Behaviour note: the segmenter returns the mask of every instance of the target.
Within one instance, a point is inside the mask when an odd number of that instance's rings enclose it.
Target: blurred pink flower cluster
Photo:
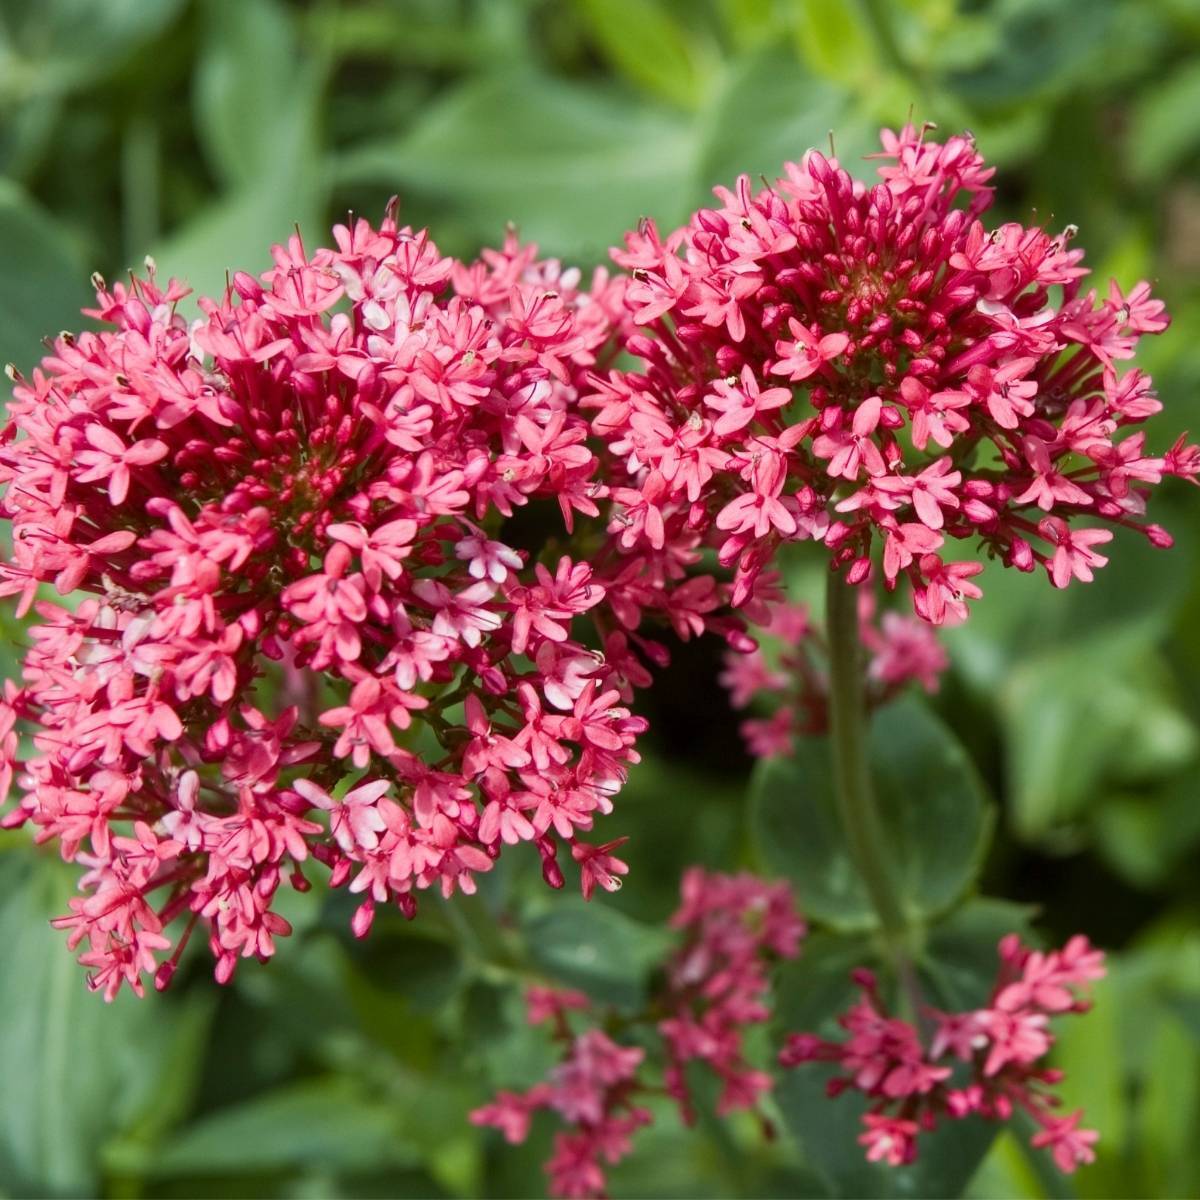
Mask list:
[[[539,987],[530,989],[527,999],[530,1022],[548,1024],[564,1055],[549,1077],[523,1093],[501,1092],[492,1103],[472,1112],[472,1122],[500,1129],[511,1144],[527,1138],[534,1111],[552,1110],[568,1128],[556,1135],[554,1154],[546,1166],[553,1193],[565,1197],[591,1197],[605,1194],[605,1163],[614,1164],[631,1151],[630,1135],[653,1119],[638,1097],[664,1090],[677,1102],[685,1122],[696,1119],[685,1070],[692,1061],[705,1064],[720,1080],[717,1115],[754,1107],[771,1086],[770,1075],[751,1066],[743,1056],[743,1030],[767,1019],[768,963],[797,956],[805,930],[786,884],[766,884],[750,875],[721,875],[693,867],[684,875],[680,906],[670,921],[681,942],[666,965],[664,981],[642,1016],[631,1020],[597,1010],[583,993]],[[623,1044],[613,1038],[634,1032],[633,1025],[658,1033],[665,1062],[663,1084],[653,1084],[646,1074],[646,1052],[641,1046]],[[588,1024],[582,1032],[572,1030],[572,1013]]]
[[[828,728],[828,693],[827,642],[819,625],[813,619],[807,605],[778,602],[766,603],[767,621],[761,630],[770,646],[745,652],[733,649],[726,651],[720,680],[728,691],[731,704],[738,710],[767,701],[775,707],[770,716],[745,718],[739,727],[749,752],[756,757],[786,756],[793,750],[795,737],[824,734]],[[914,680],[928,693],[935,692],[949,659],[930,625],[909,614],[887,611],[876,620],[875,601],[868,587],[859,591],[860,638],[867,653],[865,699],[870,708],[887,702]]]
[[[1138,529],[1158,547],[1171,542],[1164,530],[1144,521],[1147,496],[1165,475],[1196,477],[1200,450],[1179,440],[1166,454],[1152,453],[1139,426],[1161,409],[1147,377],[1128,364],[1141,336],[1166,329],[1167,316],[1144,282],[1129,291],[1085,289],[1081,250],[1070,248],[1071,228],[1059,234],[1010,222],[989,230],[980,219],[992,200],[991,175],[968,136],[936,143],[911,126],[884,134],[878,183],[864,183],[815,150],[785,167],[783,178],[756,191],[746,175],[682,228],[663,236],[646,220],[613,257],[632,277],[624,299],[642,332],[628,339],[636,369],[611,371],[582,402],[594,409],[593,432],[607,441],[625,474],[610,480],[616,504],[611,529],[626,549],[663,547],[682,529],[701,531],[734,573],[734,604],[754,600],[756,581],[785,542],[818,541],[853,584],[880,570],[887,588],[907,577],[917,614],[935,624],[962,620],[979,590],[980,557],[951,560],[946,553],[954,542],[977,542],[985,555],[1026,572],[1043,566],[1055,587],[1091,578],[1115,526]]]
[[[201,317],[189,325],[177,307],[187,290],[149,276],[110,288],[96,278],[98,333],[61,334],[31,380],[19,377],[0,444],[3,516],[12,524],[12,554],[0,567],[0,591],[36,613],[20,686],[9,684],[0,712],[2,773],[21,787],[5,826],[30,822],[83,869],[83,892],[60,923],[107,997],[151,974],[164,987],[194,926],[204,927],[222,982],[243,956],[269,957],[288,923],[272,909],[280,885],[304,889],[313,858],[362,899],[352,926],[365,935],[377,904],[394,902],[411,916],[419,890],[471,891],[505,844],[534,843],[549,884],[561,887],[560,845],[579,868],[584,891],[617,887],[624,863],[580,837],[611,807],[646,723],[625,706],[665,651],[635,634],[646,611],[663,615],[683,637],[720,624],[720,588],[709,574],[685,580],[700,535],[680,529],[653,545],[619,547],[596,520],[608,486],[576,401],[588,373],[614,353],[623,284],[598,270],[590,286],[514,239],[470,265],[444,258],[425,234],[399,227],[391,213],[378,229],[361,220],[335,229],[336,247],[309,254],[295,236],[262,279],[238,272],[222,300],[200,299]],[[16,720],[29,725],[33,752],[17,763]],[[42,585],[84,596],[67,604],[47,599]]]
[[[941,1120],[973,1117],[1006,1122],[1018,1111],[1030,1115],[1038,1127],[1031,1144],[1050,1150],[1057,1167],[1068,1173],[1093,1160],[1097,1132],[1079,1127],[1082,1110],[1058,1116],[1059,1099],[1051,1090],[1063,1077],[1060,1071],[1040,1065],[1055,1041],[1049,1026],[1051,1017],[1089,1010],[1081,991],[1105,974],[1104,956],[1078,934],[1060,950],[1045,953],[1024,947],[1014,933],[1000,941],[998,977],[987,1006],[955,1014],[927,1009],[920,1017],[933,1031],[927,1035],[908,1021],[889,1014],[871,971],[855,971],[862,998],[839,1020],[849,1036],[837,1043],[807,1033],[790,1035],[779,1059],[788,1068],[815,1062],[836,1063],[841,1071],[828,1084],[830,1096],[855,1089],[872,1100],[860,1139],[869,1159],[899,1166],[916,1159],[919,1133],[933,1130]]]

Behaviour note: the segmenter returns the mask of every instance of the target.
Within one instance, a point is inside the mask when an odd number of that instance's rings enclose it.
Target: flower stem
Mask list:
[[[867,758],[863,672],[856,588],[846,583],[841,574],[831,571],[827,583],[826,618],[830,666],[829,713],[837,805],[850,856],[863,882],[880,923],[883,939],[914,1019],[920,1016],[921,1000],[911,957],[911,930],[891,869],[891,854],[874,795]]]

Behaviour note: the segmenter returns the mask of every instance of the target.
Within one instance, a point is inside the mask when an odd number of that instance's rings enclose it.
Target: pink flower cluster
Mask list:
[[[728,876],[693,868],[684,874],[680,907],[670,921],[682,942],[666,965],[665,982],[637,1022],[597,1012],[583,993],[532,987],[527,996],[530,1022],[548,1024],[564,1055],[548,1079],[523,1093],[501,1092],[493,1102],[471,1113],[473,1123],[499,1128],[510,1143],[522,1143],[528,1135],[532,1114],[539,1109],[553,1110],[569,1130],[557,1134],[554,1153],[546,1168],[554,1195],[586,1198],[605,1194],[605,1163],[614,1164],[630,1152],[630,1135],[653,1119],[637,1096],[663,1090],[644,1077],[646,1052],[639,1046],[622,1045],[609,1036],[638,1023],[652,1025],[660,1037],[665,1060],[663,1085],[689,1124],[695,1117],[684,1070],[689,1062],[703,1062],[721,1080],[718,1114],[753,1108],[772,1082],[768,1073],[754,1069],[743,1056],[743,1029],[766,1019],[767,964],[774,959],[796,957],[805,930],[786,884],[767,884],[748,874]],[[578,1034],[571,1029],[568,1013],[583,1013],[590,1026]]]
[[[1167,474],[1194,478],[1200,470],[1200,448],[1178,441],[1166,454],[1151,454],[1139,426],[1162,407],[1140,369],[1123,370],[1142,335],[1166,329],[1168,317],[1145,283],[1101,293],[1083,288],[1082,252],[1069,246],[1072,229],[1056,235],[1010,222],[988,230],[980,219],[992,200],[991,175],[968,136],[935,143],[911,126],[884,134],[880,183],[866,184],[815,150],[785,167],[784,178],[755,192],[748,176],[664,239],[647,220],[613,256],[632,276],[625,298],[634,321],[646,329],[627,342],[641,365],[600,377],[584,403],[596,410],[592,430],[608,442],[626,477],[611,480],[617,506],[611,528],[626,548],[660,548],[682,529],[701,531],[735,573],[734,604],[753,599],[756,580],[782,543],[821,542],[852,583],[869,578],[877,551],[886,587],[908,577],[917,613],[935,625],[964,619],[983,563],[944,557],[951,541],[977,540],[985,553],[1025,572],[1043,566],[1055,587],[1091,578],[1116,525],[1140,530],[1158,547],[1171,543],[1163,529],[1143,522],[1149,490]]]
[[[816,1061],[838,1064],[842,1072],[828,1083],[831,1096],[855,1089],[873,1100],[860,1139],[869,1159],[898,1166],[915,1160],[919,1132],[933,1130],[940,1120],[973,1117],[1006,1122],[1018,1109],[1029,1114],[1040,1127],[1031,1144],[1050,1150],[1057,1166],[1065,1173],[1093,1160],[1098,1133],[1079,1127],[1082,1109],[1064,1116],[1057,1115],[1058,1099],[1050,1089],[1063,1078],[1061,1071],[1038,1065],[1054,1044],[1049,1019],[1060,1014],[1085,1012],[1090,1006],[1079,992],[1104,975],[1104,956],[1079,934],[1061,950],[1045,953],[1024,947],[1015,933],[1001,940],[999,976],[987,1007],[954,1014],[929,1009],[921,1015],[933,1029],[927,1041],[911,1023],[889,1014],[870,971],[854,972],[862,992],[860,1000],[839,1020],[849,1035],[844,1042],[830,1042],[810,1034],[791,1034],[779,1057],[782,1065],[792,1067]]]
[[[749,652],[728,649],[720,679],[728,691],[732,705],[739,710],[767,699],[775,706],[771,716],[745,718],[739,727],[750,754],[759,757],[785,756],[792,751],[795,737],[824,734],[828,727],[828,675],[825,638],[804,604],[766,603],[767,621],[763,629],[775,652],[769,656],[761,646]],[[914,680],[929,693],[935,692],[949,660],[932,627],[913,616],[888,610],[875,620],[875,598],[866,586],[859,591],[860,638],[867,653],[865,701],[872,708],[887,702]]]
[[[645,611],[662,613],[684,637],[714,623],[720,592],[710,576],[684,581],[699,536],[689,531],[624,553],[595,522],[607,484],[576,401],[587,374],[614,353],[624,284],[598,272],[591,287],[514,239],[470,265],[444,258],[425,234],[399,227],[391,210],[378,230],[363,220],[335,228],[336,247],[308,254],[295,236],[260,279],[238,272],[224,298],[199,300],[202,316],[190,325],[177,308],[187,289],[149,276],[109,288],[96,277],[99,333],[61,334],[30,381],[19,376],[0,444],[1,515],[12,524],[12,555],[0,565],[0,594],[19,596],[18,615],[36,611],[21,682],[0,703],[0,775],[19,778],[20,796],[3,825],[31,824],[83,868],[82,896],[59,923],[108,999],[126,982],[140,995],[146,974],[164,987],[195,924],[205,927],[221,982],[242,957],[268,958],[288,925],[272,908],[280,884],[306,889],[305,863],[314,858],[363,899],[352,926],[364,936],[377,904],[393,902],[411,916],[419,890],[471,891],[505,844],[534,843],[549,884],[561,887],[560,844],[579,867],[584,891],[616,887],[625,864],[579,836],[611,808],[645,724],[624,706],[663,650],[635,636]],[[33,752],[17,763],[16,720],[28,724]]]

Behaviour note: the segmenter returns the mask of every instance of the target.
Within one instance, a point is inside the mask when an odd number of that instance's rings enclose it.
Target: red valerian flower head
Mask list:
[[[778,1058],[785,1068],[816,1062],[837,1064],[839,1071],[828,1083],[830,1096],[855,1089],[872,1100],[860,1139],[868,1159],[896,1166],[912,1162],[918,1154],[918,1132],[934,1130],[941,1119],[960,1120],[971,1116],[1004,1122],[1020,1111],[1032,1117],[1037,1127],[1031,1145],[1049,1149],[1058,1168],[1068,1173],[1093,1160],[1097,1132],[1078,1128],[1083,1111],[1060,1117],[1053,1087],[1063,1079],[1061,1072],[1042,1064],[1054,1041],[1049,1019],[1062,1014],[1087,1012],[1090,1007],[1082,992],[1105,974],[1104,955],[1078,934],[1060,950],[1043,952],[1024,947],[1016,935],[1007,935],[999,945],[1000,969],[987,1006],[955,1014],[928,1009],[922,1015],[932,1032],[927,1045],[914,1024],[889,1014],[872,973],[861,969],[853,975],[862,992],[859,1001],[838,1020],[847,1032],[846,1040],[835,1043],[807,1033],[791,1034]]]
[[[639,367],[598,377],[584,403],[596,410],[592,430],[607,441],[627,479],[613,479],[613,527],[626,547],[659,547],[679,529],[701,531],[735,573],[734,603],[746,603],[778,545],[819,541],[853,584],[880,570],[889,589],[907,576],[918,615],[935,624],[964,620],[982,562],[946,560],[949,545],[964,541],[1024,572],[1043,566],[1055,587],[1089,579],[1106,558],[1094,550],[1118,526],[1139,529],[1157,546],[1170,538],[1143,520],[1149,490],[1168,474],[1194,479],[1200,471],[1200,451],[1181,442],[1165,456],[1150,452],[1135,427],[1161,408],[1140,370],[1121,366],[1134,357],[1139,337],[1166,329],[1164,308],[1141,282],[1129,292],[1086,290],[1082,252],[1069,246],[1074,229],[1055,234],[1009,222],[989,230],[981,219],[992,199],[989,169],[966,135],[937,144],[909,124],[899,134],[884,130],[879,183],[863,182],[815,150],[785,167],[783,179],[756,191],[748,176],[664,239],[648,220],[612,256],[631,276],[624,303],[643,331],[627,341]]]
[[[686,636],[716,623],[717,591],[684,580],[700,535],[685,530],[626,553],[596,521],[607,492],[577,399],[586,374],[613,355],[624,284],[599,271],[590,285],[512,238],[471,265],[444,258],[425,233],[398,226],[392,211],[377,229],[363,220],[334,229],[335,246],[309,254],[295,236],[260,279],[238,272],[224,297],[199,300],[201,316],[190,325],[177,308],[187,289],[149,276],[110,288],[96,278],[99,333],[61,334],[31,380],[19,377],[0,444],[1,515],[12,524],[12,553],[0,567],[0,590],[37,614],[19,688],[9,684],[0,713],[0,781],[19,777],[20,797],[3,824],[30,823],[84,869],[83,893],[60,922],[107,997],[152,975],[164,987],[194,926],[204,926],[221,981],[247,956],[267,958],[288,924],[271,910],[281,884],[304,888],[310,859],[361,898],[353,932],[364,936],[379,904],[393,902],[411,916],[420,890],[471,891],[505,844],[535,843],[547,881],[561,887],[560,842],[580,869],[584,890],[616,887],[625,868],[611,842],[594,849],[581,840],[620,789],[645,723],[625,707],[659,646],[630,640],[645,615],[660,612]],[[43,583],[84,597],[71,606],[36,598]],[[16,720],[29,726],[33,753],[17,764]]]
[[[553,1155],[546,1165],[552,1194],[563,1197],[596,1197],[605,1195],[605,1164],[614,1164],[631,1152],[631,1134],[653,1120],[641,1098],[664,1091],[675,1100],[686,1123],[694,1123],[695,1113],[688,1082],[689,1064],[701,1064],[719,1079],[718,1116],[739,1110],[755,1111],[772,1082],[769,1073],[754,1068],[745,1057],[745,1030],[768,1019],[769,963],[796,957],[806,930],[787,883],[767,883],[749,873],[723,875],[692,866],[683,875],[680,906],[669,922],[680,942],[665,963],[664,978],[644,1016],[632,1018],[598,1010],[582,993],[537,985],[526,992],[528,1022],[547,1025],[563,1056],[545,1079],[523,1093],[501,1091],[492,1102],[470,1113],[472,1123],[499,1129],[510,1144],[525,1142],[536,1110],[549,1110],[567,1127],[556,1134]],[[602,1029],[615,1025],[627,1034],[635,1024],[648,1024],[647,1037],[661,1042],[662,1082],[651,1080],[649,1056],[641,1046],[623,1046]]]

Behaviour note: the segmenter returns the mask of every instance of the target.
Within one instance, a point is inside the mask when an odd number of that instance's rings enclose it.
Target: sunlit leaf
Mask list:
[[[88,301],[87,274],[63,230],[15,187],[0,179],[0,260],[5,265],[0,274],[0,364],[12,361],[25,372],[45,354],[42,338],[53,337],[63,328],[77,329],[81,322],[79,310]]]

